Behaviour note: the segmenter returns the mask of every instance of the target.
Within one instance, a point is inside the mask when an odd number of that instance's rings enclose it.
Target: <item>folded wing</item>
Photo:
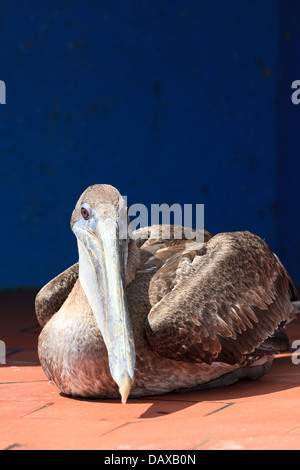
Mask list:
[[[281,322],[290,319],[294,311],[290,296],[297,294],[289,276],[277,257],[262,239],[248,232],[221,233],[211,238],[197,251],[182,251],[171,256],[155,274],[152,279],[149,290],[152,307],[147,319],[146,332],[151,346],[157,354],[177,360],[192,362],[205,362],[209,364],[215,361],[231,364],[244,361],[247,356],[266,350],[266,341],[273,337],[273,344],[280,344],[278,329]]]

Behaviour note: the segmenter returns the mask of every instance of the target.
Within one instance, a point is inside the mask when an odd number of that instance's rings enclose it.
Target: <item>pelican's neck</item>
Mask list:
[[[125,275],[125,286],[127,286],[134,280],[136,272],[140,264],[140,251],[136,243],[133,239],[130,238],[127,245],[127,249]]]

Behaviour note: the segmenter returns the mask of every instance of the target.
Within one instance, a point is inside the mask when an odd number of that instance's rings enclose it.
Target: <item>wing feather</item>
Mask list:
[[[78,262],[77,262],[62,273],[57,276],[45,285],[38,293],[35,300],[35,309],[37,318],[41,327],[44,327],[45,325],[50,319],[59,309],[65,301],[73,288],[78,278],[79,269]]]
[[[178,282],[174,281],[181,260],[177,253],[176,263],[171,257],[154,275],[149,288],[149,294],[153,305],[147,319],[146,330],[149,342],[156,353],[173,359],[194,362],[203,361],[210,364],[214,361],[233,363],[245,360],[245,356],[250,355],[269,337],[275,332],[281,322],[290,318],[294,309],[290,298],[291,280],[277,257],[262,239],[248,232],[236,232],[219,234],[209,239],[191,262]],[[158,286],[164,284],[168,286],[157,296]]]

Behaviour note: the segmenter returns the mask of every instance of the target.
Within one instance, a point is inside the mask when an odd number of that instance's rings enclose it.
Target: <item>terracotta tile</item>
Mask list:
[[[39,399],[49,399],[55,395],[59,393],[53,386],[49,386],[48,381],[41,380],[43,381],[31,382],[21,382],[2,384],[0,386],[0,408],[3,401],[9,401],[13,402],[18,401],[29,401]]]
[[[119,428],[112,430],[101,438],[99,445],[99,449],[132,450],[186,450],[195,448],[203,442],[207,437],[200,419],[184,420],[174,418],[170,420],[157,419],[153,420],[130,422]]]
[[[292,436],[281,436],[279,440],[278,435],[274,434],[269,436],[251,437],[243,438],[227,439],[211,440],[205,443],[201,450],[299,450],[299,439]]]
[[[99,448],[99,440],[102,435],[112,430],[118,424],[102,421],[81,421],[80,426],[76,426],[76,422],[62,421],[54,419],[52,420],[18,419],[20,420],[7,420],[5,424],[4,436],[0,434],[0,441],[5,438],[5,442],[14,443],[23,448],[29,450],[41,450],[88,449],[93,450]]]
[[[13,365],[7,365],[5,366],[0,366],[0,385],[4,382],[27,382],[41,380],[47,380],[47,379],[41,367],[21,366]]]
[[[17,419],[29,416],[34,413],[38,410],[44,408],[46,405],[50,407],[50,400],[48,403],[43,399],[37,399],[29,401],[20,401],[2,400],[0,403],[0,419],[2,423],[5,420],[13,419]]]
[[[83,419],[113,421],[124,422],[139,420],[159,419],[160,420],[171,420],[175,418],[187,418],[192,417],[196,414],[198,416],[206,416],[230,405],[226,403],[202,402],[204,403],[177,401],[129,400],[125,406],[118,401],[79,400],[63,397],[55,407],[44,409],[34,415],[34,417],[51,419],[55,418],[60,419],[71,419],[75,416],[78,421]]]
[[[6,363],[8,366],[16,366],[33,365],[31,366],[40,365],[38,356],[37,351],[36,349],[23,349],[21,350],[8,350],[7,352]]]
[[[149,450],[267,449],[300,449],[300,413],[298,409],[300,390],[300,366],[292,362],[294,350],[278,356],[268,374],[257,382],[243,382],[226,388],[179,394],[174,393],[161,396],[130,400],[124,406],[117,400],[81,400],[64,397],[46,378],[38,362],[37,341],[40,329],[36,322],[34,311],[34,293],[27,293],[5,293],[0,296],[2,326],[1,335],[7,346],[7,365],[0,365],[0,449],[15,450],[34,449],[97,449],[128,450],[145,449]],[[291,340],[300,339],[300,319],[287,326]]]

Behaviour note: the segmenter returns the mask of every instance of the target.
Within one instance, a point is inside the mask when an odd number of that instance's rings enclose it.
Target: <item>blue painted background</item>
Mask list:
[[[77,260],[76,240],[69,227],[70,216],[77,199],[86,187],[95,183],[110,183],[128,197],[128,203],[205,203],[205,227],[213,232],[247,229],[263,237],[281,258],[297,284],[300,284],[300,219],[298,198],[300,109],[291,102],[291,82],[300,78],[299,59],[300,44],[299,25],[300,4],[295,0],[215,0],[211,2],[200,0],[74,0],[70,1],[0,0],[0,79],[6,82],[8,104],[0,106],[1,206],[1,255],[0,288],[40,286]]]

